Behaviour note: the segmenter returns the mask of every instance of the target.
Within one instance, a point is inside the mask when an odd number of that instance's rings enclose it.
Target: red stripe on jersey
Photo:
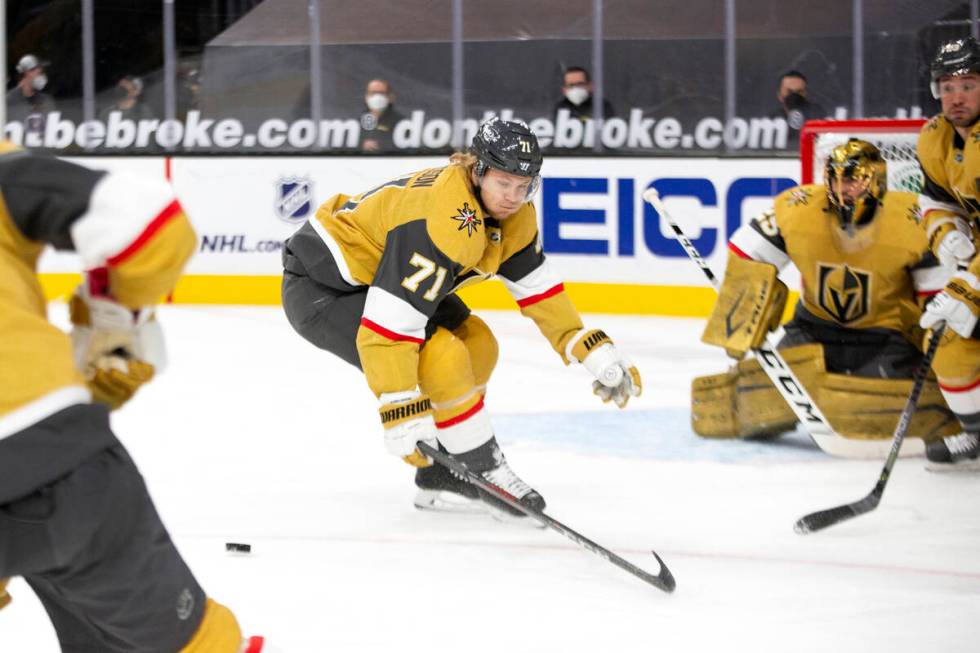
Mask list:
[[[733,243],[729,241],[728,244],[728,249],[741,258],[749,260],[753,260],[752,258],[739,248]]]
[[[938,294],[942,289],[937,289],[935,290],[920,290],[916,292],[917,296],[921,297],[928,296],[932,296]]]
[[[89,293],[94,297],[109,297],[109,281],[108,268],[104,267],[90,269],[86,271]]]
[[[264,647],[264,638],[260,636],[254,636],[249,638],[246,648],[241,653],[261,653]]]
[[[484,406],[484,399],[482,395],[478,402],[472,407],[460,415],[457,416],[444,421],[436,422],[436,428],[447,428],[465,421],[481,410]]]
[[[517,301],[518,306],[522,308],[532,305],[560,293],[564,291],[563,283],[560,283],[555,286],[542,293],[525,298]]]
[[[175,199],[157,215],[136,239],[120,253],[107,259],[107,265],[119,265],[138,251],[171,219],[178,214],[182,212],[182,208],[178,200]]]
[[[980,387],[980,378],[975,381],[965,386],[952,386],[941,383],[939,385],[941,389],[947,392],[959,393],[960,392],[967,392]]]
[[[397,341],[403,341],[412,342],[417,344],[421,344],[425,341],[422,339],[397,333],[386,328],[366,318],[362,317],[360,323],[361,325],[390,340]]]

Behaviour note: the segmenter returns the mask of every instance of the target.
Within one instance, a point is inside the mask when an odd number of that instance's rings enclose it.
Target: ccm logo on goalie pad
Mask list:
[[[830,427],[820,415],[815,414],[816,408],[807,398],[795,379],[790,375],[777,372],[777,378],[780,385],[786,392],[786,398],[791,400],[801,411],[796,411],[798,417],[805,413],[807,422],[822,424],[830,431]],[[760,364],[770,369],[777,370],[786,370],[775,353],[767,348],[759,348],[757,351]]]

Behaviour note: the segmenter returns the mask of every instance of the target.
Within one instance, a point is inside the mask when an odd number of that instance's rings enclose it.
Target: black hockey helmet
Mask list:
[[[878,148],[870,142],[851,137],[846,143],[834,147],[828,157],[824,171],[825,188],[830,205],[839,218],[841,227],[846,228],[865,223],[872,218],[877,207],[887,192],[887,164]],[[843,196],[839,182],[845,179],[853,179],[861,182],[865,192],[858,198],[850,202]],[[834,181],[838,182],[834,190]]]
[[[945,42],[940,46],[930,66],[930,87],[935,98],[939,100],[939,80],[946,76],[954,76],[969,73],[980,73],[980,44],[972,36]]]
[[[527,196],[528,201],[536,190],[540,181],[539,174],[543,159],[538,140],[525,123],[518,121],[505,121],[493,116],[480,125],[472,141],[470,150],[477,159],[475,170],[477,177],[481,178],[489,168],[532,179]]]

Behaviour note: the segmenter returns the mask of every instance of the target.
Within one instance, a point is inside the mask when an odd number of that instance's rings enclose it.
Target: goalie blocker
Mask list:
[[[702,336],[702,342],[723,347],[732,358],[740,359],[750,350],[760,347],[768,332],[778,327],[786,304],[788,294],[786,285],[777,279],[776,266],[734,256],[729,256],[724,279],[719,291],[719,295]]]

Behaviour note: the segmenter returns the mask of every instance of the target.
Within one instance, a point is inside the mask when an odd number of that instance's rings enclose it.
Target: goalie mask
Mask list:
[[[943,43],[939,48],[930,66],[930,88],[934,98],[939,99],[940,95],[939,83],[943,77],[963,75],[969,73],[980,73],[980,44],[972,36]]]
[[[824,172],[824,181],[830,206],[839,218],[841,227],[846,229],[869,222],[887,190],[887,172],[886,163],[878,149],[872,143],[852,138],[845,143],[834,148],[828,157]]]
[[[524,201],[530,201],[540,184],[540,171],[543,157],[536,137],[522,121],[504,121],[494,116],[480,125],[473,139],[470,150],[477,158],[475,173],[478,178],[482,178],[488,169],[492,168],[518,176],[532,178]]]

